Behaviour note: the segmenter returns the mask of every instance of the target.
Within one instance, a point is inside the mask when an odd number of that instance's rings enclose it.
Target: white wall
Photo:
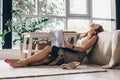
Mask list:
[[[2,60],[8,58],[20,59],[21,58],[21,54],[19,49],[2,49],[4,50],[0,50],[0,60]]]

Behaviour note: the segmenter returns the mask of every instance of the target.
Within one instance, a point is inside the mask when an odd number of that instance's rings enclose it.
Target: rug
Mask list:
[[[35,77],[51,76],[61,75],[76,74],[88,73],[101,72],[106,72],[106,70],[104,69],[99,68],[101,67],[94,67],[96,66],[92,67],[93,66],[80,65],[78,68],[69,70],[65,69],[61,69],[60,66],[33,66],[29,67],[17,68],[13,68],[11,67],[3,61],[0,61],[0,79],[11,79],[20,78]]]

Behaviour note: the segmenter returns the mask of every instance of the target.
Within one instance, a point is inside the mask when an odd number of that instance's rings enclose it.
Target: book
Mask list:
[[[64,35],[63,30],[52,30],[54,31],[50,31],[50,36],[51,44],[52,46],[63,47],[64,37]]]

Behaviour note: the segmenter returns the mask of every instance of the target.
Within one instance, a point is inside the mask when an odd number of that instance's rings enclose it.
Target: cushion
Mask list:
[[[119,50],[120,44],[120,40],[119,42],[120,38],[120,30],[115,30],[117,31],[108,31],[102,32],[98,34],[98,40],[94,47],[89,56],[89,61],[92,63],[106,65],[108,65],[108,67],[112,67],[118,63],[119,63],[120,59],[120,48]]]

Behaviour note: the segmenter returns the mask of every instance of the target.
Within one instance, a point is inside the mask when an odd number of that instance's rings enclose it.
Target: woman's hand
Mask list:
[[[66,48],[72,48],[73,45],[66,41],[64,41],[63,46]]]
[[[79,35],[79,39],[80,39],[84,38],[87,34],[88,32],[84,33],[83,33]]]

